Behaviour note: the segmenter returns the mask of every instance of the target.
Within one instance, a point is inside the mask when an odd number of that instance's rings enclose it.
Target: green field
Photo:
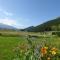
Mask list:
[[[23,38],[19,37],[0,37],[0,60],[11,60],[14,55],[13,49],[19,45],[19,44],[24,43],[25,43],[25,40]]]
[[[8,37],[0,36],[0,60],[13,60],[14,56],[15,56],[15,52],[14,51],[15,47],[17,47],[23,43],[23,44],[27,44],[27,40],[25,36],[15,37]],[[38,43],[38,45],[42,42],[40,41],[45,41],[47,45],[49,45],[56,46],[59,50],[60,48],[60,37],[54,36],[56,37],[52,36],[48,37],[44,37],[40,36],[42,37],[31,39],[31,40],[33,44],[33,45],[37,45]]]

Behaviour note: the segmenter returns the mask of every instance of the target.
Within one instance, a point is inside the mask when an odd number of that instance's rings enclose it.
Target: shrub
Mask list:
[[[60,37],[60,32],[56,32],[56,35]]]
[[[56,35],[56,32],[52,32],[52,35]]]

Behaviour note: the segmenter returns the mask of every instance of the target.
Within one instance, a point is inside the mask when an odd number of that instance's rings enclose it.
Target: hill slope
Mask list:
[[[60,31],[60,17],[55,19],[54,19],[46,22],[37,26],[32,28],[31,30],[31,27],[30,30],[29,29],[29,28],[25,29],[24,30],[30,31],[36,32],[47,31]]]

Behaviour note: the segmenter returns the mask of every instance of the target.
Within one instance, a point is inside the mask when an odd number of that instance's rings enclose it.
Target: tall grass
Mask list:
[[[15,51],[16,55],[14,59],[12,60],[59,60],[60,53],[58,47],[57,46],[53,46],[52,42],[51,44],[52,41],[51,41],[53,37],[50,37],[49,39],[51,40],[47,40],[49,38],[44,38],[46,39],[40,41],[38,45],[37,43],[36,45],[32,43],[36,40],[32,40],[29,38],[32,38],[28,36],[27,38],[26,38],[28,43],[26,44],[20,45],[18,48],[17,47]],[[56,49],[52,51],[51,50],[51,49]],[[47,46],[47,50],[46,48]],[[54,45],[55,45],[55,44],[54,43]]]

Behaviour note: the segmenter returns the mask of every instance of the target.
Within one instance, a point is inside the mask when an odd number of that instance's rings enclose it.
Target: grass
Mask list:
[[[25,40],[21,37],[0,37],[0,60],[11,60],[12,57],[13,59],[14,54],[13,49],[17,46],[22,43],[25,43]]]
[[[12,60],[13,59],[15,54],[14,51],[15,47],[16,47],[22,44],[22,43],[27,44],[27,42],[26,37],[6,37],[0,36],[0,60]],[[55,37],[51,36],[49,37],[43,37],[32,39],[31,39],[33,43],[33,45],[37,45],[38,43],[38,45],[42,42],[40,41],[47,40],[44,42],[47,42],[45,43],[53,46],[56,46],[59,50],[60,48],[60,37]]]

